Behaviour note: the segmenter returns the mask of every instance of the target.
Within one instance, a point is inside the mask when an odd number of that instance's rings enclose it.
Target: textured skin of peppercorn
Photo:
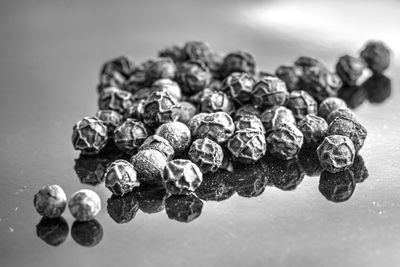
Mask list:
[[[231,153],[233,157],[233,159],[239,162],[246,164],[251,164],[257,161],[265,155],[266,149],[266,143],[265,139],[264,132],[256,131],[249,129],[244,129],[236,132],[234,136],[232,136],[228,142],[227,147]]]
[[[54,246],[58,246],[63,243],[67,239],[69,232],[69,227],[67,221],[63,217],[51,218],[43,217],[40,221],[36,226],[36,235],[45,242],[50,245]]]
[[[353,144],[357,153],[363,146],[365,140],[367,136],[367,131],[365,127],[355,120],[347,117],[337,118],[329,125],[328,131],[328,135],[341,135],[349,137]]]
[[[277,68],[276,73],[275,73],[278,78],[285,82],[287,88],[289,92],[296,90],[298,90],[299,77],[301,76],[302,72],[300,68],[296,66],[281,66]]]
[[[280,159],[287,160],[294,158],[299,152],[303,144],[303,135],[299,129],[295,125],[283,123],[279,125],[268,135],[267,140],[267,147],[270,153],[274,156]]]
[[[317,149],[318,158],[323,169],[329,172],[333,173],[337,173],[345,170],[349,168],[353,164],[356,152],[353,142],[347,136],[337,135],[331,135],[327,136]]]
[[[175,112],[178,106],[178,102],[175,98],[164,92],[153,92],[148,99],[144,106],[143,112],[144,110],[143,119],[145,124],[151,128],[155,128],[164,123],[174,121],[177,119]]]
[[[112,195],[107,201],[107,211],[109,215],[115,222],[120,224],[129,222],[134,218],[136,214],[139,209],[139,204],[134,192],[131,192],[121,197],[121,196]]]
[[[193,118],[193,116],[197,114],[197,107],[191,103],[186,101],[183,101],[179,103],[178,107],[175,111],[175,114],[177,118],[177,121],[179,121],[187,125],[189,121]]]
[[[89,247],[93,247],[100,243],[103,237],[103,229],[100,223],[95,219],[92,220],[83,222],[77,221],[74,222],[71,228],[71,236],[75,242],[82,246]]]
[[[135,66],[133,63],[131,58],[126,56],[122,56],[115,58],[105,62],[101,69],[100,74],[105,74],[114,72],[118,72],[119,73],[125,77],[128,77],[131,73]]]
[[[176,159],[167,163],[164,170],[164,183],[165,187],[170,194],[175,195],[187,195],[195,191],[197,187],[201,184],[202,180],[202,173],[197,165],[189,160],[180,159]]]
[[[236,121],[239,117],[247,115],[253,115],[259,118],[261,114],[259,110],[254,107],[253,105],[249,104],[242,106],[239,108],[238,108],[234,117],[234,118]]]
[[[304,139],[304,143],[309,146],[318,146],[324,139],[327,134],[328,126],[327,122],[322,118],[312,114],[308,114],[297,124],[298,128],[303,134]]]
[[[220,92],[214,92],[210,94],[208,94],[202,97],[200,103],[200,110],[201,112],[210,113],[221,111],[221,112],[225,112],[230,115],[231,115],[235,112],[235,108],[234,104],[232,100],[228,95],[223,92],[219,91]]]
[[[187,95],[192,95],[196,93],[201,91],[209,85],[211,81],[211,74],[207,66],[203,62],[199,61],[185,61],[180,67],[177,76],[177,81],[181,88],[183,93]]]
[[[156,135],[153,135],[148,137],[140,147],[139,150],[147,150],[152,149],[156,150],[160,152],[165,156],[167,161],[169,161],[173,159],[175,155],[175,153],[174,149],[166,139],[160,136]]]
[[[328,115],[327,120],[326,120],[328,124],[329,124],[337,118],[340,118],[347,117],[353,120],[356,119],[354,113],[348,108],[340,108],[333,111]]]
[[[109,134],[113,132],[117,126],[118,127],[121,124],[123,120],[123,116],[117,112],[112,110],[100,110],[94,115],[99,119],[100,119],[107,128]]]
[[[177,70],[177,68],[175,64],[171,58],[164,58],[160,57],[151,62],[146,70],[146,83],[151,84],[155,81],[159,79],[167,78],[173,80],[175,77]]]
[[[182,99],[182,94],[181,89],[178,84],[170,79],[166,78],[164,78],[162,79],[157,80],[152,84],[151,89],[153,91],[162,91],[167,93],[174,97],[179,101]]]
[[[339,58],[337,63],[336,66],[336,72],[341,79],[343,83],[347,85],[352,86],[356,85],[358,80],[361,76],[365,68],[365,63],[362,59],[353,57],[348,55],[346,55]]]
[[[334,111],[340,108],[347,108],[347,105],[345,101],[344,100],[337,97],[329,97],[320,103],[318,112],[318,116],[319,116],[326,120],[329,114]]]
[[[254,57],[249,53],[241,51],[240,51],[229,53],[224,59],[221,67],[221,71],[224,78],[235,72],[241,72],[248,73],[252,75],[255,75],[256,71],[256,63]]]
[[[240,105],[246,104],[251,102],[252,95],[252,91],[255,81],[253,77],[247,73],[240,73],[236,72],[229,75],[223,82],[222,90],[226,92],[230,96],[232,97],[234,101]]]
[[[98,154],[102,148],[106,146],[108,139],[107,128],[98,118],[94,117],[84,117],[83,119],[77,122],[73,128],[72,141],[73,145],[76,150],[80,150],[82,154],[91,155]]]
[[[267,109],[260,115],[260,119],[262,123],[267,134],[273,131],[274,128],[279,125],[283,123],[291,124],[295,124],[296,120],[291,110],[285,107],[281,106],[279,107],[272,107]]]
[[[64,211],[66,207],[67,198],[65,192],[60,186],[56,185],[47,185],[40,189],[34,196],[34,200],[33,200],[36,211],[42,216],[50,218],[55,218],[60,216]]]
[[[389,67],[391,54],[390,50],[383,42],[377,41],[371,41],[366,44],[364,48],[361,52],[360,54],[361,58],[363,58],[367,65],[370,70],[374,73],[380,74],[382,73]]]
[[[353,175],[350,171],[346,170],[341,172],[335,173],[331,173],[327,171],[323,171],[321,174],[319,184],[319,190],[324,197],[328,200],[337,203],[347,201],[352,195],[355,189],[356,184]]]
[[[258,81],[254,84],[252,92],[253,98],[252,100],[253,104],[261,110],[265,110],[267,108],[274,106],[279,106],[284,105],[288,97],[288,93],[286,85],[283,81],[278,78],[270,76],[271,77],[264,77]]]
[[[114,134],[114,142],[117,148],[121,151],[129,155],[134,155],[138,150],[138,149],[148,137],[148,133],[146,127],[142,122],[131,119],[127,119],[125,122],[115,129]]]
[[[133,104],[133,101],[132,94],[126,91],[124,91],[118,88],[113,87],[109,87],[102,92],[99,97],[98,105],[100,110],[113,110],[123,115],[124,115],[129,112],[129,111]]]
[[[261,133],[265,134],[265,130],[263,125],[260,119],[257,117],[253,115],[244,115],[235,119],[235,130],[238,131],[242,130],[249,129],[261,132]]]
[[[292,91],[289,96],[286,106],[289,109],[293,112],[293,116],[298,120],[300,120],[304,118],[307,114],[317,114],[318,109],[317,107],[317,103],[313,97],[308,93],[305,91]]]
[[[73,194],[70,198],[68,205],[70,211],[73,217],[78,221],[89,221],[93,219],[100,212],[101,208],[101,201],[98,195],[94,191],[86,189],[82,189]]]
[[[131,192],[134,188],[139,186],[140,184],[137,178],[137,174],[135,170],[132,165],[128,162],[124,160],[116,160],[109,166],[105,175],[105,186],[115,195],[122,196],[127,193]]]
[[[187,58],[190,60],[196,61],[196,60],[204,62],[205,64],[209,66],[211,62],[212,55],[212,51],[208,43],[203,42],[199,41],[190,41],[186,42],[183,48],[184,53],[185,53]]]
[[[188,60],[187,55],[183,49],[183,48],[176,45],[174,45],[165,48],[159,51],[158,55],[160,56],[158,57],[168,57],[172,59],[175,63],[180,63],[185,61]]]
[[[190,148],[189,152],[189,156],[190,160],[196,164],[200,169],[203,174],[209,172],[216,172],[221,165],[224,157],[223,151],[220,145],[213,141],[207,138],[203,139],[198,139],[193,142]]]
[[[190,223],[201,215],[203,204],[203,202],[193,194],[188,195],[173,195],[167,198],[165,207],[168,218],[181,222]]]
[[[131,163],[134,167],[138,174],[138,178],[140,182],[146,183],[161,184],[162,182],[162,178],[164,169],[167,163],[167,160],[163,153],[153,149],[148,150],[141,150],[135,155],[131,159]]]
[[[167,140],[174,150],[176,154],[180,154],[190,147],[191,141],[191,133],[188,127],[184,124],[180,122],[174,121],[176,122],[171,122],[163,124],[156,130],[155,134],[162,137]]]

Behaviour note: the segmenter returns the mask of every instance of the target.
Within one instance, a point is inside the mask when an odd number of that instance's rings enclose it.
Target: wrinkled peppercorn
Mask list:
[[[347,108],[347,106],[346,102],[342,99],[335,97],[328,97],[320,103],[318,113],[319,116],[326,120],[329,114],[334,111],[340,108]]]
[[[353,142],[346,136],[338,135],[331,135],[326,137],[319,147],[317,148],[317,152],[320,163],[323,169],[332,173],[336,173],[348,169],[354,161],[355,153],[356,153]]]
[[[34,199],[34,205],[37,211],[40,215],[45,217],[52,218],[59,217],[64,212],[66,205],[67,198],[65,192],[60,186],[56,185],[47,185],[42,188],[35,194]]]
[[[277,106],[266,109],[260,116],[260,119],[264,127],[265,131],[267,134],[273,131],[274,128],[283,123],[294,124],[296,123],[296,119],[293,115],[292,111],[282,106],[279,107]]]
[[[175,64],[171,58],[165,57],[166,58],[160,57],[151,62],[146,70],[146,83],[151,84],[155,81],[159,79],[166,78],[173,80],[175,77],[177,70],[177,68]]]
[[[276,76],[283,81],[284,81],[289,92],[296,90],[298,90],[299,77],[301,76],[302,72],[300,68],[296,66],[281,66],[277,68],[276,72]]]
[[[240,105],[246,104],[251,102],[253,85],[254,85],[255,81],[253,77],[247,73],[234,72],[227,77],[223,82],[222,90],[226,92],[230,96],[232,97],[234,101]]]
[[[298,120],[300,120],[304,118],[307,114],[317,114],[317,103],[313,97],[308,93],[305,91],[292,91],[290,94],[286,105],[288,109],[290,109],[293,113],[294,117]]]
[[[236,72],[242,72],[254,75],[256,71],[255,72],[256,65],[254,57],[249,53],[241,51],[240,51],[229,53],[224,59],[221,68],[223,77],[228,77],[231,73]]]
[[[177,77],[177,80],[181,88],[183,93],[187,95],[192,95],[196,93],[201,91],[208,86],[211,80],[211,74],[207,66],[203,62],[199,61],[186,61],[180,66]]]
[[[207,43],[199,41],[190,41],[186,42],[183,48],[183,50],[186,54],[188,60],[198,60],[203,62],[207,65],[210,65],[211,60],[212,56],[212,51],[210,47]]]
[[[386,45],[385,43],[378,41],[369,41],[365,46],[363,50],[361,51],[360,56],[363,58],[366,63],[368,67],[372,72],[380,74],[388,68],[390,64],[390,60],[391,54],[390,50]]]
[[[77,221],[74,222],[71,228],[71,236],[75,242],[79,244],[80,245],[87,247],[93,247],[100,243],[103,237],[103,229],[101,225],[97,220],[93,219],[93,220],[83,222]]]
[[[310,146],[312,147],[317,146],[322,142],[326,135],[327,134],[328,126],[327,122],[324,119],[313,114],[307,114],[298,124],[298,129],[303,133],[305,145]]]
[[[152,93],[146,102],[143,109],[143,117],[144,123],[148,126],[152,128],[157,127],[162,124],[168,122],[174,121],[178,117],[174,113],[178,106],[178,103],[176,99],[165,92],[156,92],[158,91]]]
[[[141,185],[138,190],[136,196],[138,200],[139,204],[139,208],[142,212],[150,214],[161,212],[165,207],[166,192],[165,188],[150,186],[152,185]]]
[[[359,58],[357,58],[347,55],[346,55],[339,58],[337,63],[336,66],[336,72],[343,82],[344,84],[352,86],[356,85],[358,80],[361,76],[365,68],[365,64],[363,60]]]
[[[274,106],[279,106],[284,105],[288,97],[288,93],[286,85],[283,81],[278,78],[274,77],[265,77],[255,83],[252,90],[253,98],[253,104],[261,110],[265,110],[267,108]]]
[[[105,186],[115,195],[122,196],[127,193],[132,191],[136,186],[137,188],[140,184],[137,178],[137,174],[135,170],[132,165],[128,162],[124,160],[116,160],[109,166],[105,175]]]
[[[249,115],[253,115],[259,118],[261,113],[260,112],[260,111],[253,106],[254,105],[248,104],[243,106],[242,106],[238,109],[237,110],[235,114],[235,120],[236,120],[242,116]]]
[[[272,132],[268,135],[267,140],[267,147],[270,153],[274,156],[280,159],[288,160],[294,158],[298,154],[303,143],[303,134],[296,126],[292,124],[282,123],[275,127]]]
[[[206,95],[202,97],[200,103],[201,101],[200,110],[201,112],[210,113],[221,111],[231,115],[235,112],[235,109],[234,104],[232,100],[228,95],[223,92],[219,91],[220,92],[214,92]]]
[[[162,137],[167,140],[174,150],[177,155],[183,153],[190,146],[191,140],[191,133],[188,127],[184,124],[180,122],[174,121],[176,122],[170,122],[163,124],[156,130],[155,134]]]
[[[302,182],[305,175],[305,173],[298,161],[296,159],[286,160],[274,159],[270,159],[266,162],[268,167],[267,172],[269,177],[269,181],[272,185],[281,190],[286,191],[291,191],[296,189],[298,185]]]
[[[355,116],[353,112],[348,108],[340,108],[335,110],[330,113],[329,114],[326,120],[328,124],[329,124],[337,118],[340,118],[347,117],[351,119],[355,119]]]
[[[73,194],[70,198],[68,205],[70,211],[73,216],[79,221],[88,221],[93,219],[98,214],[101,209],[101,202],[99,196],[94,191],[86,189],[82,189]]]
[[[103,66],[100,72],[100,83],[98,87],[100,93],[104,88],[111,87],[115,87],[122,88],[127,79],[135,67],[131,59],[125,56],[120,56],[120,57],[107,61]]]
[[[69,232],[69,227],[67,221],[63,217],[51,218],[43,217],[40,221],[36,226],[36,233],[38,237],[48,244],[54,246],[58,246],[63,243],[67,239]]]
[[[134,192],[130,192],[122,196],[112,195],[107,201],[107,211],[109,215],[115,222],[120,224],[129,222],[134,218],[139,208],[139,204]]]
[[[197,187],[201,184],[202,180],[202,174],[198,166],[192,162],[188,160],[180,159],[176,159],[167,163],[164,170],[164,181],[165,187],[170,194],[175,195],[186,195],[191,193],[195,191]]]
[[[73,145],[76,150],[80,150],[82,154],[88,155],[92,155],[97,154],[106,146],[108,140],[107,127],[98,118],[94,117],[85,117],[76,123],[73,128],[72,141]]]
[[[346,170],[341,172],[335,173],[331,173],[327,171],[323,171],[320,178],[319,185],[319,190],[324,197],[328,200],[334,202],[338,202],[336,203],[347,201],[351,197],[354,192],[356,184],[354,180],[353,175],[350,171]]]
[[[233,186],[230,181],[232,180],[231,178],[232,174],[225,170],[219,170],[214,173],[205,174],[203,177],[203,181],[200,186],[196,190],[196,195],[201,199],[207,201],[222,201],[227,199],[234,195],[235,191]]]
[[[201,215],[203,204],[201,200],[191,193],[190,195],[174,195],[167,198],[165,207],[167,215],[169,218],[180,222],[189,223],[196,219]]]
[[[179,121],[187,125],[190,120],[193,116],[197,114],[197,110],[196,106],[191,103],[186,101],[181,101],[183,102],[180,102],[177,109],[176,109],[174,114],[176,115],[178,121]]]
[[[178,83],[167,78],[165,78],[157,80],[152,84],[151,89],[153,91],[162,91],[167,93],[176,98],[176,100],[180,101],[182,98],[182,93]]]
[[[260,119],[257,117],[253,115],[244,115],[237,118],[234,123],[235,123],[235,130],[238,131],[242,130],[249,129],[261,132],[261,133],[265,134],[265,130],[263,125]]]
[[[357,121],[353,119],[346,117],[341,118],[336,118],[329,126],[328,131],[328,135],[341,135],[349,137],[353,144],[357,152],[361,149],[367,136],[367,132],[366,128]]]
[[[226,143],[231,136],[233,135],[235,128],[232,118],[227,114],[223,112],[217,112],[215,113],[206,114],[204,113],[200,113],[194,116],[191,120],[188,125],[192,134],[193,139],[205,138],[207,137],[220,144]]]
[[[343,86],[338,92],[338,97],[344,100],[348,106],[349,107],[353,109],[359,106],[368,98],[368,94],[363,86]]]
[[[123,116],[117,112],[112,110],[99,110],[95,115],[95,117],[99,118],[107,128],[109,134],[113,132],[117,126],[118,126],[122,123],[123,119]]]
[[[227,146],[232,155],[234,160],[237,161],[248,164],[254,163],[264,156],[266,151],[266,143],[264,133],[260,131],[249,128],[237,131],[229,140]]]
[[[129,114],[128,113],[133,104],[133,101],[132,94],[126,91],[124,91],[115,87],[111,87],[104,89],[99,98],[98,105],[100,110],[113,110],[123,115]]]
[[[220,145],[213,141],[207,138],[202,139],[198,139],[193,142],[190,148],[189,153],[189,157],[191,161],[198,165],[202,173],[212,172],[216,172],[221,165],[224,157],[223,151]]]
[[[144,141],[148,137],[148,133],[145,126],[142,122],[131,119],[127,119],[125,122],[115,129],[114,134],[114,142],[117,148],[121,151],[129,155],[135,154]]]
[[[142,99],[140,100],[135,100],[130,108],[128,112],[125,116],[127,118],[131,118],[133,119],[142,121],[143,120],[144,106],[146,102],[146,100]]]
[[[160,136],[156,135],[151,135],[153,136],[148,137],[140,147],[139,150],[149,150],[151,149],[156,150],[160,152],[165,156],[167,161],[169,161],[173,159],[175,155],[175,153],[174,149],[166,139]]]
[[[390,79],[384,75],[376,74],[374,74],[364,82],[361,86],[367,94],[368,98],[368,100],[372,103],[381,103],[387,99],[391,94],[392,88]]]

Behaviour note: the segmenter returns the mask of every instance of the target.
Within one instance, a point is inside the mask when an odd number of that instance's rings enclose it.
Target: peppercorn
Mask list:
[[[105,175],[105,186],[115,195],[122,196],[127,193],[132,191],[134,188],[139,186],[140,184],[137,179],[137,174],[135,170],[132,165],[128,162],[124,160],[116,160],[109,166]]]
[[[227,114],[223,112],[217,112],[208,114],[200,113],[194,116],[188,125],[192,134],[193,139],[206,138],[206,137],[211,139],[219,144],[226,143],[233,134],[235,129],[235,127],[232,118]]]
[[[129,110],[133,104],[132,94],[126,91],[124,91],[115,87],[111,87],[104,89],[99,98],[98,104],[100,110],[113,110],[123,115],[125,115]]]
[[[140,147],[139,150],[148,150],[153,149],[158,151],[162,153],[165,157],[167,161],[169,161],[173,159],[175,155],[175,153],[174,149],[166,139],[160,136],[156,135],[152,135],[147,138]]]
[[[236,191],[239,196],[248,198],[257,197],[261,195],[265,191],[266,185],[266,173],[264,168],[264,164],[263,160],[259,160],[259,161],[252,165],[237,163],[235,165],[235,171],[232,175],[232,184]]]
[[[327,122],[322,118],[313,114],[307,114],[298,124],[298,129],[302,132],[304,139],[305,146],[306,145],[312,147],[318,146],[323,140],[327,134],[328,126]]]
[[[193,95],[185,98],[194,104],[199,105],[203,104],[202,103],[202,99],[216,92],[218,92],[221,90],[212,89],[208,87],[207,87]]]
[[[360,54],[361,58],[363,58],[367,65],[370,70],[374,73],[380,74],[382,73],[389,67],[390,63],[391,52],[390,50],[386,45],[386,44],[380,41],[369,41],[365,46],[361,52]]]
[[[315,148],[312,149],[302,148],[299,153],[298,156],[299,163],[307,176],[312,177],[316,176],[320,176],[320,175],[322,171],[323,170],[318,158],[318,155]]]
[[[340,108],[335,110],[330,113],[329,114],[327,118],[327,123],[329,124],[334,120],[339,117],[340,118],[347,117],[351,119],[355,119],[355,116],[353,112],[348,108]]]
[[[48,185],[43,187],[35,194],[34,199],[34,205],[37,212],[42,216],[50,218],[53,218],[61,216],[65,209],[67,199],[64,190],[60,186],[56,185]]]
[[[131,119],[127,119],[125,122],[115,129],[114,134],[114,142],[117,148],[121,151],[129,155],[135,154],[144,141],[148,137],[148,133],[145,126],[142,122]]]
[[[76,123],[73,128],[72,141],[73,145],[76,150],[81,150],[81,153],[85,155],[91,155],[98,154],[102,148],[106,146],[108,139],[107,128],[98,118],[94,117],[85,117]]]
[[[112,195],[107,201],[107,211],[109,215],[115,222],[119,224],[126,223],[132,220],[135,216],[139,208],[138,201],[136,197],[135,192],[130,192],[122,196]]]
[[[48,244],[54,246],[58,246],[63,243],[67,239],[69,232],[69,227],[67,221],[62,217],[51,218],[43,217],[40,221],[36,226],[36,233],[38,237]]]
[[[327,136],[317,149],[318,158],[323,169],[332,173],[336,173],[348,169],[354,161],[356,151],[353,142],[347,136],[337,135],[331,135]]]
[[[174,45],[165,48],[159,51],[158,56],[161,57],[168,57],[172,59],[175,63],[179,63],[183,62],[187,60],[187,55],[184,50],[180,47],[176,45]]]
[[[234,104],[232,100],[228,95],[223,92],[219,91],[220,92],[214,92],[210,94],[204,95],[203,96],[201,100],[200,111],[202,112],[209,113],[221,111],[231,115],[235,112],[235,108]]]
[[[303,135],[301,131],[293,124],[282,123],[276,126],[273,130],[268,136],[266,142],[267,140],[267,147],[270,153],[274,156],[280,159],[288,160],[294,158],[298,154],[303,143]]]
[[[298,89],[299,78],[302,74],[301,68],[297,66],[283,66],[285,65],[278,67],[275,73],[278,78],[285,82],[287,88],[289,92],[293,91]]]
[[[101,209],[101,201],[98,195],[94,191],[86,189],[82,189],[73,194],[70,198],[68,205],[70,211],[72,215],[76,220],[81,221],[88,221],[93,219],[98,214]]]
[[[222,90],[226,92],[230,96],[232,97],[234,101],[240,105],[246,104],[251,102],[253,85],[254,85],[255,81],[253,77],[247,73],[234,72],[227,77],[223,82]]]
[[[308,114],[317,114],[317,103],[313,97],[308,93],[305,91],[292,91],[289,96],[289,98],[287,102],[286,107],[292,111],[294,116],[297,120],[301,120],[302,119]]]
[[[331,173],[327,171],[323,171],[320,178],[319,185],[319,190],[324,197],[328,200],[337,203],[347,201],[351,197],[354,192],[356,184],[354,180],[353,175],[350,171],[346,170],[341,172],[335,173]]]
[[[180,122],[174,121],[176,122],[170,122],[163,124],[156,130],[155,134],[162,137],[167,140],[174,150],[177,155],[183,153],[190,146],[191,140],[191,133],[188,127],[184,124]]]
[[[367,93],[368,99],[371,103],[381,103],[387,99],[391,94],[392,88],[390,79],[384,75],[374,74],[364,82],[361,86],[365,91]]]
[[[294,64],[302,70],[299,71],[301,71],[310,67],[313,67],[326,68],[320,61],[314,58],[309,57],[305,56],[301,56],[296,60]]]
[[[232,174],[225,170],[219,170],[214,173],[209,173],[204,175],[202,184],[196,189],[196,195],[201,199],[207,201],[222,201],[227,199],[234,195],[235,191],[233,186],[230,181]]]
[[[141,121],[143,120],[144,106],[146,102],[146,100],[142,99],[138,100],[135,100],[129,110],[125,116],[127,118],[129,118]]]
[[[115,129],[115,128],[121,124],[123,120],[123,116],[117,112],[112,110],[100,110],[95,114],[95,118],[96,117],[103,122],[103,123],[107,128],[108,134],[112,133]]]
[[[349,137],[353,144],[357,153],[361,149],[367,136],[367,131],[365,127],[357,121],[353,119],[346,117],[341,118],[336,118],[329,126],[328,131],[328,135],[341,135]]]
[[[265,77],[255,83],[252,90],[253,98],[253,104],[261,110],[265,110],[267,108],[274,106],[279,106],[284,105],[286,101],[288,96],[288,92],[286,86],[284,82],[278,78],[274,77]]]
[[[266,162],[268,167],[267,172],[269,177],[269,181],[272,185],[281,190],[286,191],[292,191],[296,189],[298,185],[302,182],[305,175],[305,173],[297,159],[285,160],[275,159],[271,159]]]
[[[177,71],[177,67],[176,66],[172,59],[167,57],[163,58],[164,57],[160,57],[151,62],[146,70],[146,82],[150,84],[159,79],[166,78],[173,80],[175,77]]]
[[[358,80],[362,75],[363,72],[365,68],[365,64],[363,60],[359,58],[357,58],[347,55],[346,55],[339,58],[337,63],[336,66],[336,72],[341,79],[344,84],[352,86],[356,85]]]
[[[161,212],[165,207],[166,192],[165,188],[156,187],[152,186],[145,185],[141,185],[138,190],[136,196],[138,200],[139,204],[139,208],[142,212],[150,214]]]
[[[318,113],[318,115],[324,119],[327,119],[328,115],[332,112],[340,108],[347,108],[347,106],[346,102],[342,99],[335,97],[328,97],[320,103]]]
[[[291,110],[287,108],[282,106],[278,107],[279,106],[275,106],[265,110],[260,116],[260,119],[264,127],[265,131],[267,134],[273,131],[274,128],[280,124],[285,123],[291,124],[295,124],[296,120]]]
[[[211,74],[207,66],[203,62],[199,61],[186,61],[181,65],[177,74],[177,81],[181,88],[183,93],[187,95],[192,95],[202,90],[208,86],[211,80]]]
[[[196,106],[191,103],[186,101],[181,101],[183,102],[180,102],[177,109],[175,110],[175,114],[177,118],[177,120],[187,125],[191,118],[196,114],[197,114],[197,110]]]
[[[158,127],[160,125],[164,123],[173,121],[177,119],[175,112],[178,106],[178,103],[176,99],[165,92],[158,92],[156,91],[151,94],[144,106],[143,112],[143,117],[144,123],[148,126],[152,128]]]
[[[162,183],[162,177],[164,169],[167,163],[167,160],[164,154],[154,149],[150,149],[146,150],[141,150],[135,155],[131,157],[131,162],[138,174],[138,178],[140,182],[156,184]]]
[[[202,180],[202,174],[198,166],[189,160],[180,159],[176,159],[167,163],[164,170],[164,181],[165,187],[170,194],[175,195],[187,195],[195,191],[197,187],[201,184]]]
[[[249,53],[241,51],[240,51],[229,53],[224,59],[221,68],[223,77],[228,77],[231,73],[236,72],[243,72],[247,73],[251,75],[254,75],[256,71],[255,72],[256,65],[254,57]]]
[[[266,143],[265,139],[264,132],[256,130],[249,128],[245,129],[239,130],[229,139],[227,146],[232,155],[234,160],[242,163],[249,164],[253,163],[257,161],[265,155],[266,149]]]
[[[234,123],[235,123],[235,130],[238,131],[248,129],[254,130],[259,132],[265,134],[265,130],[263,125],[260,119],[257,117],[253,115],[244,115],[237,118]]]
[[[75,164],[74,169],[78,176],[81,183],[90,185],[94,186],[99,184],[104,181],[104,175],[110,162],[109,158],[94,156],[90,156],[80,155],[79,158],[75,159]]]
[[[100,72],[100,83],[98,89],[100,94],[104,88],[111,87],[115,87],[122,88],[126,80],[129,76],[135,67],[131,59],[125,56],[120,56],[120,57],[107,61],[103,66]]]
[[[152,60],[148,60],[138,65],[134,68],[129,76],[124,82],[123,86],[120,88],[122,89],[129,92],[133,94],[136,94],[140,89],[152,85],[146,79],[146,72],[148,68],[153,62]]]
[[[150,96],[153,92],[154,91],[150,88],[148,87],[144,87],[139,89],[133,94],[132,93],[133,104],[137,103],[140,100],[144,100],[146,101]]]
[[[352,165],[349,169],[350,172],[352,172],[354,179],[356,183],[361,183],[365,181],[369,176],[369,173],[364,160],[361,155],[357,154],[355,157],[354,162]]]
[[[191,222],[200,216],[202,211],[203,205],[202,201],[194,195],[190,194],[191,195],[174,195],[167,198],[165,207],[167,215],[169,218],[177,221],[187,223]]]
[[[93,247],[99,244],[103,237],[103,229],[101,225],[97,220],[93,219],[93,220],[83,222],[77,221],[74,222],[71,228],[71,236],[75,242],[82,246],[89,247]]]
[[[182,99],[182,94],[181,89],[178,84],[178,83],[167,78],[163,78],[163,79],[156,80],[152,85],[151,88],[152,91],[161,91],[165,92],[174,97],[179,101]]]
[[[186,55],[189,60],[198,60],[203,62],[207,65],[209,65],[211,60],[212,55],[212,51],[210,47],[207,43],[199,41],[189,41],[184,45],[183,50],[186,54]]]
[[[368,95],[364,87],[362,86],[343,86],[338,92],[338,97],[344,100],[348,106],[349,107],[353,109],[354,109],[359,106],[367,99]]]
[[[253,106],[254,105],[248,104],[243,106],[242,106],[236,111],[234,119],[237,120],[239,117],[247,115],[253,115],[259,118],[261,113],[260,112],[260,111]]]
[[[213,141],[208,138],[198,139],[194,141],[190,147],[189,153],[189,157],[191,161],[198,165],[202,173],[212,172],[216,172],[221,165],[224,157],[223,151],[220,145]]]

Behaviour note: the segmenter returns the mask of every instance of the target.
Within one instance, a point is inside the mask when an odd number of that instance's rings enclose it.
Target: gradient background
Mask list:
[[[114,265],[153,266],[400,266],[400,169],[399,165],[400,149],[398,134],[400,127],[400,110],[398,88],[400,37],[400,1],[226,1],[94,1],[17,0],[0,1],[0,266],[110,266]],[[73,150],[70,140],[72,125],[83,116],[95,114],[97,107],[96,88],[100,66],[104,61],[122,54],[132,55],[137,63],[155,56],[157,51],[167,45],[181,44],[188,40],[205,40],[216,50],[224,52],[241,49],[254,53],[260,69],[273,72],[278,65],[292,62],[300,55],[314,56],[333,68],[337,58],[343,54],[356,54],[368,39],[382,39],[394,50],[393,63],[387,75],[392,78],[393,90],[391,98],[381,105],[364,104],[355,112],[370,132],[362,153],[371,177],[358,186],[350,201],[339,204],[329,202],[318,192],[318,177],[306,177],[295,192],[285,192],[268,187],[262,196],[251,199],[242,198],[236,195],[222,203],[206,202],[201,217],[189,224],[182,224],[168,219],[165,213],[149,215],[139,212],[133,221],[125,225],[118,225],[110,218],[104,207],[97,218],[104,228],[104,237],[100,244],[90,249],[79,246],[69,237],[59,248],[50,247],[37,237],[35,226],[40,219],[32,205],[33,196],[42,185],[49,183],[61,184],[68,196],[82,187],[73,169],[74,160],[79,154]],[[101,186],[94,189],[101,197],[105,208],[110,192]],[[65,217],[71,226],[73,219],[67,211]]]

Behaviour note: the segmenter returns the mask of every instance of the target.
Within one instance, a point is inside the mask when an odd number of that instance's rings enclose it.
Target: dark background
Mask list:
[[[398,52],[400,48],[398,11],[400,7],[399,1],[146,1],[17,1],[0,2],[0,266],[110,266],[114,265],[163,266],[257,266],[261,265],[282,266],[400,266],[400,231],[399,133]],[[250,199],[234,196],[223,202],[205,202],[200,218],[186,225],[169,219],[164,212],[150,215],[139,212],[129,224],[117,225],[108,215],[105,208],[110,192],[102,186],[93,189],[101,195],[103,208],[97,219],[103,225],[104,237],[96,247],[88,249],[78,245],[70,237],[56,249],[36,237],[36,225],[40,219],[32,205],[33,196],[40,187],[48,183],[62,185],[68,196],[80,188],[91,188],[80,183],[73,168],[78,153],[73,150],[70,138],[73,124],[82,117],[93,115],[97,108],[96,86],[100,67],[104,61],[122,54],[132,55],[136,63],[155,56],[158,50],[172,44],[182,44],[188,40],[205,40],[216,50],[224,52],[241,49],[254,53],[260,70],[273,71],[280,64],[293,62],[300,54],[319,58],[332,68],[341,54],[357,54],[366,40],[381,39],[387,42],[394,52],[393,63],[387,75],[392,78],[393,89],[391,98],[379,105],[366,102],[355,112],[370,134],[361,153],[371,176],[363,183],[358,185],[352,199],[343,203],[328,202],[318,191],[318,177],[306,177],[295,191],[285,192],[269,186],[261,196]],[[71,226],[73,219],[67,211],[64,216]]]

